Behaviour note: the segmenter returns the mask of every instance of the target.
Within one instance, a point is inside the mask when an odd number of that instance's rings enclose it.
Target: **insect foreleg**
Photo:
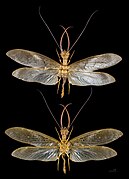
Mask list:
[[[75,51],[73,51],[67,63],[67,65],[70,63],[71,59],[72,58]]]
[[[55,128],[55,129],[57,133],[60,140],[61,141],[62,140],[58,131],[56,127]]]
[[[63,65],[58,51],[57,52],[57,48],[56,50],[59,60],[59,62]]]
[[[67,139],[67,143],[68,142],[70,137],[73,130],[73,126],[72,128]]]

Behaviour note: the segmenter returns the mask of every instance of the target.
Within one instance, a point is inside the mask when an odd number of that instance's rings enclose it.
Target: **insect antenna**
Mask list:
[[[56,123],[59,127],[60,129],[60,126],[52,112],[43,94],[40,90],[37,89],[37,90],[41,95],[50,113]]]
[[[66,28],[65,28],[61,25],[60,25],[64,30],[64,31],[61,37],[60,42],[60,50],[63,51],[62,44],[63,37],[66,32],[68,42],[67,51],[69,51],[70,44],[70,40],[67,30],[72,26],[70,26]]]
[[[73,119],[69,127],[71,127],[71,126],[81,111],[89,100],[92,94],[92,86],[91,88],[90,95],[89,96],[85,102],[83,104]]]
[[[72,104],[73,103],[70,103],[65,106],[61,104],[60,105],[64,107],[63,112],[62,110],[60,121],[61,128],[63,128],[63,123],[62,122],[64,111],[66,110],[68,118],[68,122],[67,129],[69,129],[70,125],[70,117],[69,113],[67,109],[68,106]]]
[[[69,50],[70,51],[75,45],[82,35],[86,28],[88,24],[93,16],[98,10],[95,10],[91,15],[85,25],[79,36],[77,38]]]
[[[63,129],[62,120],[63,114],[65,110],[66,110],[68,118],[68,123],[67,128],[69,131],[70,125],[70,117],[69,113],[67,109],[68,105],[73,104],[71,103],[70,103],[65,106],[61,104],[60,105],[64,107],[63,112],[62,110],[61,121],[61,126]],[[72,128],[67,139],[67,141],[68,141],[70,137],[73,130],[73,126]]]
[[[39,7],[39,15],[41,19],[49,31],[54,40],[60,50],[60,47],[56,39],[51,30],[42,16],[40,11],[41,9],[41,7]]]

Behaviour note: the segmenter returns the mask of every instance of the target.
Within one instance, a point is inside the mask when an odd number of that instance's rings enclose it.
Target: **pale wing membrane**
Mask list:
[[[12,152],[12,156],[20,159],[27,160],[32,160],[47,161],[56,161],[58,157],[59,153],[59,149],[58,148],[50,147],[52,148],[44,147],[22,147],[20,148],[19,148],[15,150]]]
[[[89,86],[91,85],[96,86],[100,86],[108,84],[115,82],[115,78],[112,76],[106,73],[98,72],[89,72],[81,71],[83,72],[79,71],[71,71],[69,74],[68,79],[69,83],[73,85],[82,86]]]
[[[108,147],[100,146],[90,146],[88,147],[89,146],[81,148],[77,147],[78,148],[71,148],[70,153],[70,159],[75,162],[83,162],[91,160],[103,160],[113,157],[117,155],[116,151]]]
[[[13,49],[15,50],[11,50],[6,53],[6,55],[15,61],[23,65],[33,67],[51,68],[54,69],[59,68],[60,64],[48,57],[44,55],[34,52],[26,50],[20,49]]]
[[[106,54],[97,55],[86,58],[73,63],[69,66],[71,68],[68,70],[73,71],[92,71],[100,69],[107,68],[116,64],[120,62],[123,59],[120,56],[112,53],[104,53]]]
[[[28,68],[24,67],[26,68],[20,68],[14,71],[13,71],[12,75],[15,77],[24,81],[31,82],[36,82],[47,85],[54,85],[58,83],[58,70],[51,69],[35,68]]]
[[[74,138],[69,141],[72,146],[86,146],[90,145],[88,146],[95,145],[101,145],[109,143],[117,139],[123,135],[123,134],[120,130],[109,128],[105,129],[102,129],[89,132],[85,133]]]
[[[14,127],[7,129],[5,132],[9,137],[20,142],[26,143],[29,144],[36,146],[57,146],[59,142],[58,140],[40,132],[39,132],[32,130],[20,127]]]

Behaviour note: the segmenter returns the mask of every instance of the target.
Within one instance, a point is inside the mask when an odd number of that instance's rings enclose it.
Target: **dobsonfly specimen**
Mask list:
[[[61,115],[60,122],[60,135],[56,128],[59,138],[59,140],[56,139],[50,136],[43,133],[21,127],[13,127],[6,130],[5,133],[11,138],[20,142],[32,145],[32,146],[21,147],[17,149],[12,152],[12,156],[13,156],[20,159],[27,160],[34,160],[47,162],[48,161],[58,161],[57,164],[57,168],[59,171],[59,161],[61,156],[63,160],[63,171],[66,175],[67,166],[66,168],[66,162],[68,165],[68,170],[70,170],[70,160],[74,162],[84,162],[92,160],[104,160],[113,157],[117,155],[117,152],[111,148],[104,146],[100,146],[111,142],[117,139],[123,135],[123,133],[119,130],[111,128],[102,129],[93,131],[87,132],[74,138],[70,140],[70,137],[72,130],[69,132],[70,127],[73,122],[70,125],[70,116],[68,111],[67,108],[68,105],[65,106],[61,105],[64,107]],[[67,127],[63,127],[62,118],[63,120],[63,115],[65,111],[66,111],[68,118],[68,123]],[[66,160],[66,156],[67,158],[67,163]]]
[[[51,34],[53,38],[60,50],[60,54],[58,53],[57,52],[59,59],[59,63],[52,59],[42,54],[37,53],[35,52],[22,49],[14,49],[7,52],[6,55],[15,61],[23,65],[27,66],[29,67],[26,67],[20,68],[14,71],[13,71],[12,75],[17,78],[28,82],[37,82],[46,85],[53,85],[58,84],[58,90],[61,81],[62,83],[61,97],[65,96],[64,95],[64,86],[67,81],[68,81],[68,92],[70,92],[70,84],[80,86],[87,86],[91,85],[96,86],[106,85],[115,82],[115,78],[112,76],[106,73],[100,72],[93,72],[96,70],[107,68],[116,64],[120,62],[122,59],[119,55],[112,53],[107,53],[99,55],[88,57],[70,64],[70,61],[72,57],[73,53],[71,55],[70,52],[71,50],[76,43],[79,39],[86,28],[89,21],[93,15],[96,11],[90,16],[90,17],[81,33],[71,47],[70,46],[70,41],[69,36],[67,31],[69,27],[67,28],[62,27],[64,30],[61,37],[60,42],[60,46],[57,42],[53,34],[48,26],[45,21],[40,14],[41,18]],[[63,50],[62,45],[62,41],[65,34],[66,34],[68,42],[68,45],[67,50]]]

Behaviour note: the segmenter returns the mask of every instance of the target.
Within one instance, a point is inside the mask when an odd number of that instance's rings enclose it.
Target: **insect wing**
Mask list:
[[[47,69],[45,70],[41,68],[20,68],[18,69],[14,71],[13,71],[12,75],[15,77],[24,81],[31,82],[36,82],[47,85],[53,85],[58,83],[58,70],[52,69]]]
[[[73,63],[70,65],[69,66],[69,70],[72,71],[89,71],[89,72],[100,69],[107,68],[116,64],[120,62],[123,59],[120,56],[112,53],[107,53],[99,55],[89,57],[78,61]]]
[[[27,146],[29,147],[22,147],[17,149],[12,152],[12,156],[20,159],[27,160],[32,160],[47,161],[56,161],[58,157],[59,153],[59,149],[60,148],[51,146],[49,147],[31,147]]]
[[[32,130],[20,127],[14,127],[7,129],[5,132],[9,137],[20,142],[25,143],[36,146],[40,147],[40,146],[44,147],[43,146],[51,147],[55,146],[57,147],[59,142],[58,140],[40,132],[39,132]]]
[[[77,146],[79,147],[72,147],[70,151],[70,159],[75,162],[83,162],[91,160],[102,160],[107,159],[113,157],[117,155],[116,151],[108,147],[100,146],[91,146],[83,147],[79,146],[81,147]]]
[[[34,52],[26,50],[20,49],[13,49],[15,50],[11,50],[6,53],[6,55],[15,61],[23,65],[31,67],[36,67],[49,68],[56,69],[60,67],[60,64],[48,57],[44,55]]]
[[[91,131],[78,136],[74,138],[69,141],[72,146],[86,146],[97,145],[101,145],[109,143],[117,139],[123,135],[123,134],[120,130],[109,128],[105,129],[103,129]]]
[[[117,155],[117,152],[114,150],[108,147],[102,146],[98,146],[96,145],[101,145],[109,143],[117,139],[123,135],[123,133],[119,130],[108,128],[110,129],[105,129],[97,130],[85,133],[70,140],[70,159],[75,162],[82,162],[90,160],[102,160],[107,159],[113,157]]]
[[[123,59],[118,55],[110,53],[105,53],[107,54],[103,54],[89,57],[82,60],[76,62],[70,65],[69,66],[69,74],[68,79],[70,84],[71,83],[73,85],[83,86],[87,86],[91,85],[98,86],[104,85],[115,82],[115,78],[110,75],[106,73],[98,72],[92,72],[95,70],[106,68],[107,68],[116,64],[120,62]]]
[[[87,86],[91,85],[98,86],[104,85],[115,82],[115,78],[110,75],[106,73],[98,72],[94,72],[78,71],[71,71],[69,74],[68,79],[69,83],[73,84],[71,85],[83,86]]]

